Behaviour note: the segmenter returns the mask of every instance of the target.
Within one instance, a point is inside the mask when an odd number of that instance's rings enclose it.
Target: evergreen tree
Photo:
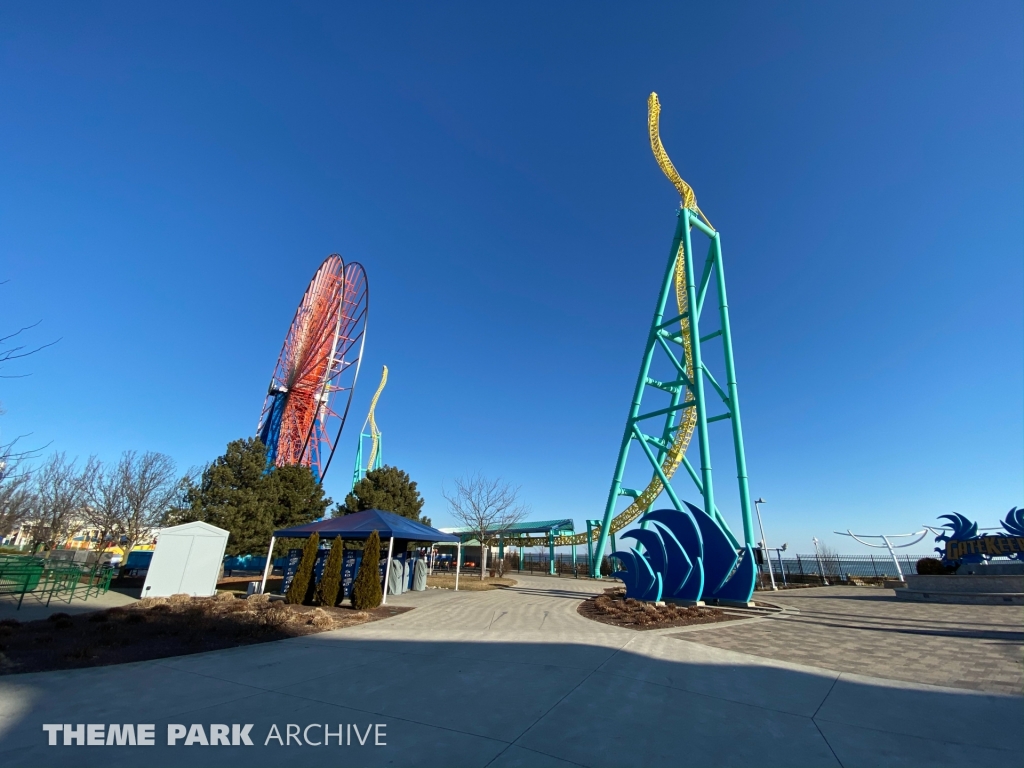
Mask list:
[[[286,593],[285,602],[292,604],[307,604],[312,593],[314,568],[319,547],[319,535],[315,533],[306,540],[299,564]]]
[[[220,456],[204,469],[198,484],[190,488],[189,499],[195,518],[230,531],[226,554],[234,556],[266,551],[273,525],[273,511],[267,491],[266,468],[266,449],[258,437],[231,441],[224,455]]]
[[[186,504],[180,504],[167,515],[168,525],[197,519],[228,530],[230,534],[226,555],[264,554],[273,530],[309,523],[323,516],[331,502],[308,468],[299,466],[276,467],[267,473],[267,450],[259,438],[247,438],[229,442],[225,453],[203,469],[198,483],[187,482]],[[281,539],[277,543],[274,553],[278,556],[305,543],[299,540]]]
[[[318,605],[332,607],[336,605],[341,584],[341,573],[343,550],[343,543],[341,537],[336,537],[332,543],[330,552],[326,561],[322,575],[316,587],[314,602]]]
[[[381,584],[379,563],[381,547],[379,533],[375,529],[367,540],[363,550],[363,555],[359,570],[353,585],[351,599],[352,607],[359,610],[366,610],[378,607],[382,603],[383,595]]]
[[[371,470],[355,486],[345,499],[344,504],[338,504],[333,513],[334,517],[370,509],[375,509],[391,512],[427,525],[431,525],[430,518],[420,515],[424,502],[417,488],[417,483],[411,480],[406,472],[396,467],[386,465],[378,469]]]
[[[263,547],[265,547],[272,532],[284,528],[307,524],[325,516],[326,511],[332,500],[324,495],[323,487],[316,480],[311,470],[303,466],[284,466],[275,468],[265,478],[264,495],[271,507],[272,521],[272,528],[266,532]],[[280,539],[275,546],[275,556],[286,555],[288,550],[302,546],[303,541],[296,539]]]

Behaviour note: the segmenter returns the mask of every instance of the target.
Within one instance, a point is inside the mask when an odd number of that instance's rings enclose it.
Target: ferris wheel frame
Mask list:
[[[331,254],[321,264],[305,291],[287,332],[270,383],[257,428],[257,434],[267,447],[267,466],[303,465],[309,467],[318,483],[322,481],[331,463],[349,412],[357,381],[364,349],[369,308],[369,287],[365,270],[359,262],[346,263],[339,254]],[[345,404],[337,401],[340,394]]]

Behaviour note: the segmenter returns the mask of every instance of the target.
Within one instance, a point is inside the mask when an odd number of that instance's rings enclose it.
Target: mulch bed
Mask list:
[[[214,597],[201,598],[178,595],[167,598],[146,598],[132,605],[74,615],[56,613],[44,620],[21,622],[15,619],[0,620],[0,675],[109,665],[196,653],[302,636],[384,619],[412,609],[407,607],[382,606],[369,611],[358,611],[345,607],[330,608],[288,605],[281,601],[272,601],[264,594],[241,599],[232,593],[221,593]]]
[[[616,626],[639,630],[645,630],[713,623],[732,620],[740,617],[712,607],[687,607],[675,605],[671,603],[657,606],[651,603],[625,598],[625,590],[621,588],[606,589],[603,594],[583,601],[577,608],[579,614],[589,619]]]

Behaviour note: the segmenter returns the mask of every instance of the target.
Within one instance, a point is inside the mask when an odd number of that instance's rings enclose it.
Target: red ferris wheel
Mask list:
[[[268,466],[301,465],[309,467],[319,483],[327,472],[350,406],[358,375],[363,349],[368,311],[368,281],[362,265],[356,262],[346,264],[339,255],[333,254],[324,261],[310,282],[289,328],[270,383],[256,433],[267,447]]]

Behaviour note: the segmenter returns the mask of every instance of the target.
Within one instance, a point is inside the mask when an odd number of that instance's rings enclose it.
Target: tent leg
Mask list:
[[[456,568],[455,577],[455,591],[458,591],[458,586],[460,569],[461,559],[461,540],[457,546]]]
[[[384,578],[384,584],[382,605],[386,604],[388,589],[390,578],[390,566],[392,557],[393,545],[394,538],[389,538],[389,543],[386,568]],[[377,556],[379,557],[379,552]]]
[[[269,573],[272,567],[272,556],[275,543],[276,537],[272,536],[268,550],[267,558],[261,583],[260,594],[265,593],[265,588]]]

